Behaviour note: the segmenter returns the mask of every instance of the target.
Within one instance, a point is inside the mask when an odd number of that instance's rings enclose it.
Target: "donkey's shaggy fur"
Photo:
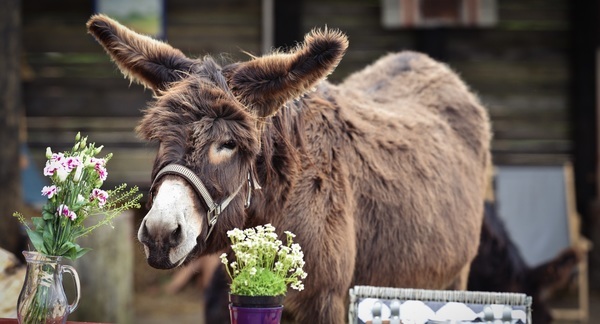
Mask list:
[[[249,189],[247,185],[221,215],[210,238],[204,242],[207,233],[206,206],[188,189],[194,204],[177,211],[179,219],[165,214],[154,204],[141,226],[139,238],[145,245],[150,265],[168,269],[180,263],[173,253],[181,253],[184,242],[194,241],[191,256],[217,252],[227,247],[226,230],[271,222],[281,232],[288,230],[294,232],[305,253],[307,277],[304,291],[287,293],[285,307],[299,323],[340,323],[344,321],[348,289],[355,284],[400,287],[465,289],[470,264],[477,251],[482,218],[486,173],[489,163],[490,128],[487,113],[477,99],[448,67],[421,54],[410,52],[389,55],[337,86],[323,80],[340,61],[348,45],[346,37],[338,31],[316,30],[307,35],[302,45],[288,53],[277,53],[220,67],[212,58],[190,59],[164,43],[136,34],[107,17],[98,14],[88,21],[88,29],[104,47],[125,75],[155,90],[156,96],[137,129],[142,138],[161,142],[153,173],[170,163],[182,164],[195,171],[217,201],[232,194],[250,172],[254,172],[263,188],[255,193],[250,207],[244,211],[243,201]],[[178,186],[176,176],[166,176],[161,183],[171,182]],[[199,225],[189,230],[188,222]]]

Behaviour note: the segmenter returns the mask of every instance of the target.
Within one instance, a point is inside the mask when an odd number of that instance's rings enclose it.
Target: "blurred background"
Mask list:
[[[20,257],[26,246],[24,235],[12,213],[17,210],[35,216],[44,202],[39,194],[45,180],[42,175],[46,146],[58,151],[70,147],[78,130],[113,154],[106,188],[125,182],[147,192],[156,147],[138,140],[133,130],[153,93],[125,79],[86,30],[85,23],[94,12],[103,12],[135,30],[163,40],[194,58],[209,54],[234,61],[250,59],[246,52],[257,56],[276,48],[294,47],[311,28],[327,26],[347,33],[351,44],[346,55],[329,80],[336,83],[385,54],[402,50],[422,51],[446,63],[462,77],[487,107],[493,123],[493,161],[499,170],[535,172],[552,169],[562,190],[558,194],[533,186],[534,196],[520,195],[520,202],[504,200],[495,189],[489,198],[505,208],[507,227],[525,227],[525,243],[515,242],[519,249],[527,245],[527,238],[538,237],[535,231],[563,235],[564,246],[554,247],[547,258],[535,261],[541,263],[568,247],[577,246],[581,260],[563,294],[569,299],[555,302],[573,311],[566,318],[584,321],[588,313],[587,298],[594,302],[600,288],[600,250],[592,247],[600,244],[597,89],[600,36],[600,1],[538,0],[267,0],[53,0],[1,0],[0,5],[0,135],[0,247]],[[175,321],[200,323],[208,271],[197,265],[185,270],[159,271],[147,266],[135,234],[145,211],[141,210],[122,216],[114,228],[88,239],[96,249],[81,259],[77,267],[83,272],[93,274],[84,290],[81,309],[72,314],[70,320],[159,323],[181,316]],[[504,193],[531,185],[505,180]],[[17,299],[0,286],[0,300]],[[536,215],[526,227],[525,221],[518,211]],[[536,183],[535,177],[517,175],[517,180],[530,179]],[[498,186],[503,181],[498,171],[494,179]],[[528,252],[521,250],[531,267]],[[536,206],[547,206],[549,210],[536,210]]]

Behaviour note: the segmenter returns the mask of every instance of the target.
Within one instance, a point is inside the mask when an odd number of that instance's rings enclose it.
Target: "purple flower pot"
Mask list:
[[[234,306],[230,304],[229,306],[230,312],[230,324],[279,324],[282,316],[283,306],[276,307],[260,308],[254,308]]]
[[[283,296],[246,296],[230,295],[230,302],[229,306],[230,314],[230,324],[279,324],[281,319],[283,308],[282,304]]]

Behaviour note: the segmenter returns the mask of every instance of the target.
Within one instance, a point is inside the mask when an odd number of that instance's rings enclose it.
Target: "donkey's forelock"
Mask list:
[[[184,79],[170,83],[168,87],[158,92],[154,101],[146,111],[145,115],[136,130],[141,137],[148,140],[160,140],[171,127],[181,127],[198,121],[205,117],[212,119],[236,120],[254,125],[255,117],[237,100],[229,89],[227,83],[218,66],[211,57],[207,57],[200,61],[196,62]]]

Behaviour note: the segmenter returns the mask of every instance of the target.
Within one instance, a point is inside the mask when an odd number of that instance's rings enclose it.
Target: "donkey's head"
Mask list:
[[[274,115],[284,103],[305,93],[331,72],[339,62],[347,47],[347,38],[335,30],[314,31],[307,35],[303,44],[290,53],[278,53],[220,67],[212,58],[188,59],[182,52],[164,43],[136,33],[103,15],[94,15],[87,24],[88,30],[101,44],[124,74],[154,91],[155,99],[149,106],[137,128],[138,135],[147,140],[159,142],[159,147],[152,174],[153,184],[149,201],[151,208],[138,229],[138,239],[143,243],[149,264],[154,267],[168,269],[181,264],[188,256],[217,251],[226,247],[227,242],[226,231],[235,227],[242,228],[247,218],[244,207],[255,184],[253,166],[261,148],[261,124],[264,119]]]

